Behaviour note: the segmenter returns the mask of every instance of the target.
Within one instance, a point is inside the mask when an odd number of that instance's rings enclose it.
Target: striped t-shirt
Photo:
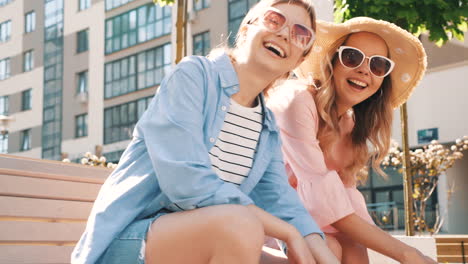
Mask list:
[[[258,103],[256,107],[250,108],[240,105],[231,99],[231,104],[220,133],[217,140],[209,153],[213,169],[222,180],[239,185],[245,180],[249,173],[253,163],[253,160],[262,127],[262,109],[261,100],[257,100]]]

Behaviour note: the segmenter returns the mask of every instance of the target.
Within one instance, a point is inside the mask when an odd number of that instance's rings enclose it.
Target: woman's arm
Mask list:
[[[369,223],[354,213],[353,213],[333,223],[332,226],[347,235],[351,239],[359,243],[368,248],[370,248],[380,253],[405,264],[432,263],[437,263],[422,255],[417,249],[416,249],[404,243],[393,237],[376,226]]]

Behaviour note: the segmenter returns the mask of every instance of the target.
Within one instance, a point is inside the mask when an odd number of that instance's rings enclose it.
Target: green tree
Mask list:
[[[468,28],[468,0],[336,0],[334,14],[336,22],[343,22],[351,18],[361,16],[365,16],[392,22],[418,36],[422,33],[428,31],[430,40],[440,47],[453,37],[463,41],[464,35]]]

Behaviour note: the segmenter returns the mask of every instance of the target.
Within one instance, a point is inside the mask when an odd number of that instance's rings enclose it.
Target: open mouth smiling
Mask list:
[[[264,45],[265,48],[269,50],[275,54],[279,57],[282,58],[286,58],[286,52],[279,46],[271,42],[265,42]]]
[[[348,84],[349,84],[353,87],[359,89],[365,89],[368,85],[367,83],[354,79],[347,79]]]

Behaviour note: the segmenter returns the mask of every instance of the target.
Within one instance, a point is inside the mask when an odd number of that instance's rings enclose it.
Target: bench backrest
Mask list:
[[[0,263],[14,264],[19,263],[69,263],[71,251],[83,232],[90,211],[101,185],[110,173],[111,169],[84,166],[76,164],[16,157],[7,155],[0,155]]]
[[[436,240],[438,260],[441,263],[468,263],[468,235],[436,235]]]

